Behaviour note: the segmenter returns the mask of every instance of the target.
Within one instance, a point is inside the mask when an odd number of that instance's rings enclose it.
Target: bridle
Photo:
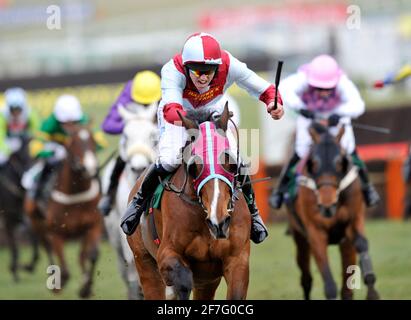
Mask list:
[[[205,213],[207,213],[207,210],[202,200],[201,195],[196,193],[196,197],[194,200],[185,193],[185,189],[190,175],[189,168],[192,163],[190,158],[189,162],[184,164],[184,180],[182,186],[178,187],[168,180],[166,181],[159,179],[165,190],[171,192],[176,193],[182,200],[191,205],[198,206],[202,208]],[[231,184],[230,193],[230,198],[227,209],[229,214],[233,213],[235,201],[239,199],[239,193],[244,184],[244,180],[239,182],[239,179],[241,164],[239,160],[239,138],[238,127],[230,117],[229,121],[231,121],[235,129],[237,137],[236,164],[236,171],[233,176],[233,180]],[[185,147],[186,148],[190,147],[190,155],[192,151],[192,145],[194,141],[193,136],[191,140]]]

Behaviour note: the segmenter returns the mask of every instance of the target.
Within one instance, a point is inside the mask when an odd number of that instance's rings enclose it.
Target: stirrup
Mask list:
[[[129,236],[133,234],[139,224],[140,218],[144,210],[144,205],[139,203],[140,199],[138,196],[132,198],[132,200],[129,204],[125,213],[121,220],[121,225],[120,225],[124,233]]]
[[[113,205],[113,199],[111,195],[105,194],[100,200],[98,204],[98,209],[103,216],[108,216],[112,209]]]
[[[260,243],[265,240],[268,235],[268,231],[261,217],[258,213],[258,212],[253,214],[252,215],[252,219],[251,224],[252,222],[250,237],[253,242],[257,244]]]
[[[274,190],[269,199],[269,203],[272,208],[275,209],[280,209],[283,203],[284,199],[284,193],[278,190]]]
[[[367,207],[373,207],[377,205],[380,201],[380,197],[378,193],[373,186],[369,184],[370,185],[367,185],[363,191],[364,192],[365,200]]]

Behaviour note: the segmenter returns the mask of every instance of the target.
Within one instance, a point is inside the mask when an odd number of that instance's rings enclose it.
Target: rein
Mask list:
[[[302,175],[297,178],[297,184],[306,187],[312,190],[317,196],[318,194],[318,189],[324,186],[332,186],[336,188],[337,188],[337,195],[338,195],[351,185],[358,176],[358,169],[356,166],[352,166],[352,167],[346,175],[341,180],[339,184],[336,184],[332,182],[325,182],[318,185],[316,183],[313,179],[307,176]]]

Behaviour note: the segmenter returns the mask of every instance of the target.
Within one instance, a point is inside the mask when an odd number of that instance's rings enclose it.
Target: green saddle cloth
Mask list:
[[[287,186],[287,191],[285,196],[285,200],[287,204],[290,204],[294,202],[297,196],[298,188],[297,178],[298,176],[297,170],[298,164],[297,164],[291,168],[288,173],[289,181],[289,182]]]
[[[160,209],[161,205],[161,200],[165,189],[163,184],[159,184],[156,189],[151,198],[149,202],[150,204],[147,209],[147,210],[154,209]],[[163,178],[163,182],[167,182],[171,179],[172,175],[173,174],[169,174],[164,180]]]

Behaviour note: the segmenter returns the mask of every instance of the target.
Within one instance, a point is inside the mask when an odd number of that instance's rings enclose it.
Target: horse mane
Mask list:
[[[191,120],[195,121],[198,123],[202,123],[208,121],[210,121],[213,114],[218,112],[214,111],[216,110],[211,110],[208,108],[202,108],[198,109],[191,109],[187,111],[186,117]]]

